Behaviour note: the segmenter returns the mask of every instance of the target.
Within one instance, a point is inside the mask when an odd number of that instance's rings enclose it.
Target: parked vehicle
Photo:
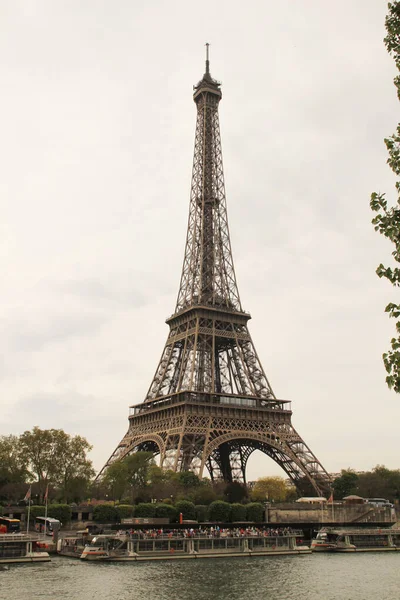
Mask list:
[[[20,521],[21,520],[12,518],[6,517],[0,517],[0,533],[19,533],[20,531]]]
[[[58,519],[48,517],[36,516],[35,519],[35,530],[40,533],[44,533],[47,535],[53,535],[55,529],[59,530],[62,525]]]
[[[389,502],[389,500],[382,498],[369,498],[365,501],[368,503],[378,507],[388,507],[393,508],[394,506],[393,504]]]

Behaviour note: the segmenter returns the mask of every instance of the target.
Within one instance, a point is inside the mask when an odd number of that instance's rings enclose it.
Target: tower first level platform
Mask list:
[[[135,451],[151,451],[160,457],[160,466],[176,471],[191,470],[201,478],[209,473],[212,480],[218,480],[246,482],[246,467],[249,456],[258,449],[278,463],[300,490],[311,486],[321,495],[326,494],[330,486],[329,477],[315,457],[291,424],[290,402],[276,399],[273,403],[249,396],[179,392],[167,397],[163,397],[131,407],[128,431],[108,463],[121,459]]]

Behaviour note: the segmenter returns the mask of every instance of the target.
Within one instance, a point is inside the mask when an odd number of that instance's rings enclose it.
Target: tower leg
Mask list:
[[[225,482],[230,483],[233,481],[232,475],[232,471],[230,459],[230,447],[228,443],[225,443],[218,447],[219,461],[222,477]]]

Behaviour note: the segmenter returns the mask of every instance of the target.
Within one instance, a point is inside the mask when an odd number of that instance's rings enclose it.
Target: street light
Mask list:
[[[266,500],[264,504],[264,519],[265,523],[268,523],[269,521],[269,507],[270,505],[269,500],[269,496],[267,491],[266,493]]]

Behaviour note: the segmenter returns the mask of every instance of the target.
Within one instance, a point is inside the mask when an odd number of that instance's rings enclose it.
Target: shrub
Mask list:
[[[134,506],[129,504],[121,504],[117,506],[116,507],[117,514],[118,516],[118,520],[129,518],[133,516],[134,508]]]
[[[177,479],[180,485],[186,489],[194,487],[199,486],[201,482],[196,474],[190,471],[182,471],[177,474]]]
[[[207,519],[207,511],[208,507],[205,505],[195,505],[195,509],[196,519],[199,522],[205,522]]]
[[[241,522],[246,521],[247,515],[246,506],[239,503],[235,503],[231,505],[231,522]]]
[[[263,522],[264,520],[264,508],[263,504],[254,502],[255,503],[250,503],[246,506],[247,512],[247,519],[248,521],[257,522]]]
[[[181,512],[183,520],[195,520],[196,516],[194,503],[186,500],[181,500],[183,501],[179,501],[175,504],[175,508],[177,512],[177,513],[178,518]]]
[[[93,521],[100,523],[117,522],[118,517],[117,511],[115,507],[109,504],[102,504],[94,507],[93,514]]]
[[[193,489],[190,495],[194,503],[198,505],[208,505],[212,503],[210,502],[217,501],[218,497],[212,487],[206,484],[203,484]]]
[[[48,504],[48,516],[59,520],[63,524],[68,523],[71,519],[71,507],[66,504]]]
[[[215,501],[210,504],[208,512],[208,517],[210,521],[223,522],[227,522],[230,520],[231,506],[229,503],[222,501]]]
[[[164,498],[162,501],[163,504],[173,505],[173,502],[171,498]]]
[[[155,517],[155,511],[156,509],[155,504],[149,503],[140,503],[135,506],[135,517],[142,518],[151,518]]]
[[[168,504],[164,503],[160,503],[156,505],[155,512],[155,517],[158,518],[168,518],[170,522],[172,522],[176,520],[177,513],[176,508]]]
[[[33,505],[31,505],[30,510],[30,517],[35,518],[33,517],[41,516],[45,516],[45,506]],[[26,516],[28,513],[28,506],[26,509]]]

